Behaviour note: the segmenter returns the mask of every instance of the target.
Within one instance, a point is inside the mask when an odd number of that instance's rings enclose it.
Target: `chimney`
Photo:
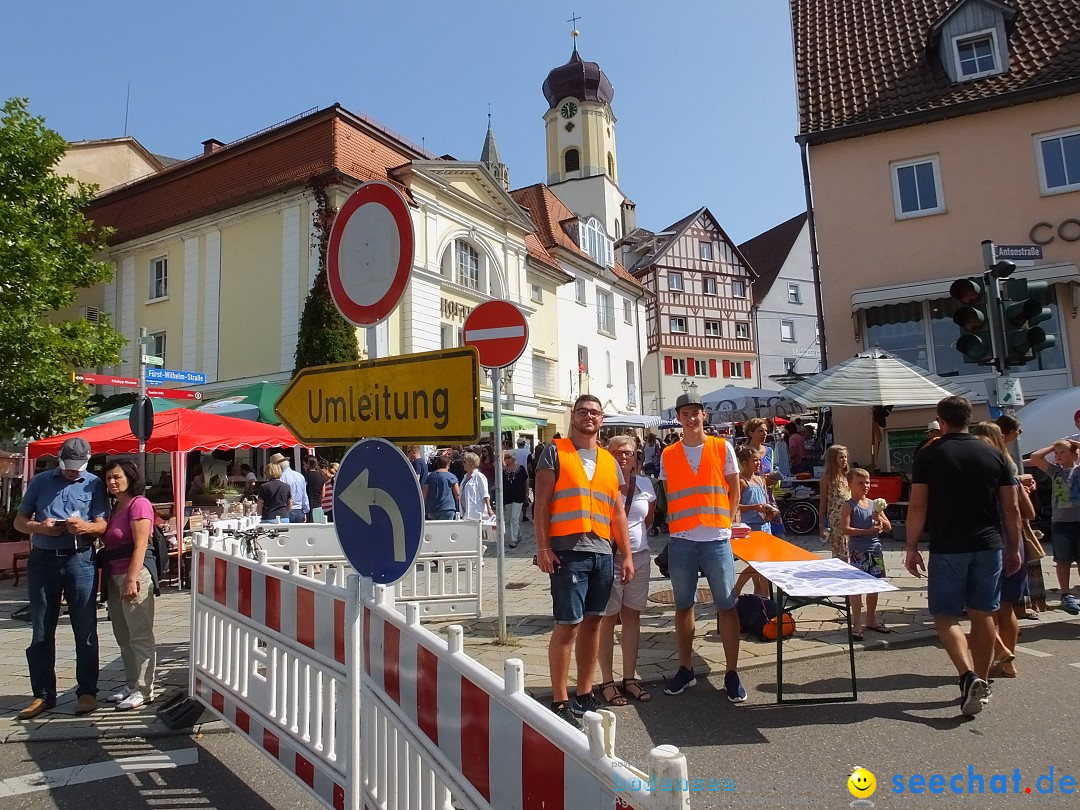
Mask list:
[[[224,148],[225,144],[217,139],[212,138],[202,142],[204,149],[203,155],[206,156],[214,153]]]
[[[621,205],[622,231],[624,236],[628,235],[637,228],[636,221],[636,206],[630,199],[624,199]]]

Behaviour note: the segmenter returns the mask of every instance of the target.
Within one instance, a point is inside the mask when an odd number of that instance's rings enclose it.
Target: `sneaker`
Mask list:
[[[989,699],[989,688],[987,682],[970,672],[961,680],[961,713],[966,716],[972,717],[978,714],[986,705]]]
[[[115,708],[118,711],[126,711],[136,709],[142,706],[147,702],[146,698],[140,690],[133,690],[126,698],[118,703]]]
[[[582,717],[586,712],[591,711],[596,712],[606,707],[591,691],[584,695],[576,695],[570,704],[571,710],[576,717]]]
[[[112,703],[118,703],[126,699],[131,694],[132,690],[125,685],[115,693],[109,695],[104,698],[105,702]]]
[[[569,701],[554,702],[550,706],[552,712],[578,730],[582,730],[582,725],[571,709],[571,705]]]
[[[664,692],[669,695],[679,695],[688,688],[696,686],[697,682],[693,670],[682,666],[681,665],[675,676],[669,681],[665,687]]]
[[[1079,605],[1077,599],[1072,593],[1067,593],[1062,595],[1060,605],[1063,610],[1072,615],[1080,614],[1080,603]]]
[[[747,698],[747,694],[736,671],[728,671],[725,676],[724,685],[729,701],[736,703],[744,702]]]
[[[90,714],[97,710],[98,706],[98,702],[95,695],[85,694],[78,697],[74,712],[76,716],[81,716]]]
[[[54,708],[56,704],[55,698],[36,698],[25,708],[18,713],[18,720],[29,720],[34,718],[46,711]]]

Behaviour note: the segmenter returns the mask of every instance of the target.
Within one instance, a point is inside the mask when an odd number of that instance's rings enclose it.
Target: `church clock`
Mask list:
[[[577,105],[573,102],[567,102],[562,105],[560,112],[564,119],[570,119],[574,117],[577,111]]]

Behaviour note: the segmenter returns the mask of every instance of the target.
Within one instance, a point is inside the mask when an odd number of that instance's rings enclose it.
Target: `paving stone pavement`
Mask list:
[[[106,703],[93,715],[77,718],[73,713],[75,698],[74,659],[69,622],[62,616],[57,631],[57,674],[60,693],[57,708],[25,723],[15,717],[31,698],[24,651],[30,640],[30,624],[11,615],[28,604],[25,584],[17,588],[8,580],[0,581],[0,742],[117,737],[150,737],[189,732],[173,732],[156,715],[155,710],[171,695],[186,690],[189,647],[190,593],[167,589],[157,602],[158,678],[160,700],[137,711],[116,712]],[[500,675],[506,658],[519,658],[524,662],[526,686],[538,696],[549,690],[547,644],[552,624],[548,578],[532,565],[535,543],[531,523],[524,523],[520,546],[507,552],[506,565],[507,645],[497,644],[497,590],[494,548],[488,545],[483,570],[483,618],[424,623],[438,634],[454,622],[464,626],[467,652]],[[857,649],[883,648],[904,644],[931,643],[936,638],[926,606],[925,583],[908,575],[902,564],[902,543],[885,540],[886,566],[890,579],[900,590],[882,595],[878,606],[885,624],[894,632],[888,635],[869,634]],[[671,605],[650,603],[642,617],[638,675],[647,684],[659,686],[677,669]],[[785,641],[785,661],[844,653],[847,633],[839,612],[823,607],[806,607],[796,612],[797,635]],[[698,675],[722,669],[725,662],[713,612],[706,606],[699,606],[694,665]],[[99,685],[102,697],[122,685],[123,668],[105,609],[99,609],[99,637],[102,666]],[[740,653],[740,668],[775,664],[775,643],[743,638]],[[788,539],[825,557],[827,549],[814,537]],[[207,720],[196,725],[191,733],[207,733],[226,729],[223,723]],[[653,566],[651,594],[671,588]],[[1053,609],[1041,615],[1041,622],[1071,620],[1062,610]],[[1046,583],[1054,583],[1050,558],[1043,560]],[[650,540],[654,555],[663,548],[666,535]],[[619,674],[619,650],[616,642],[615,671]],[[1057,606],[1056,590],[1049,595],[1049,604]]]

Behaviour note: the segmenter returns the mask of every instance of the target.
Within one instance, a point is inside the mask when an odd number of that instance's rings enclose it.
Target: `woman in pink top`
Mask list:
[[[104,478],[107,491],[115,500],[115,505],[103,538],[104,549],[101,553],[107,567],[105,571],[109,616],[125,668],[125,686],[105,699],[117,703],[116,710],[134,710],[152,700],[156,660],[156,643],[154,633],[155,598],[152,577],[145,564],[152,563],[148,550],[154,515],[153,506],[143,495],[143,482],[135,463],[127,459],[112,460],[105,468]]]

